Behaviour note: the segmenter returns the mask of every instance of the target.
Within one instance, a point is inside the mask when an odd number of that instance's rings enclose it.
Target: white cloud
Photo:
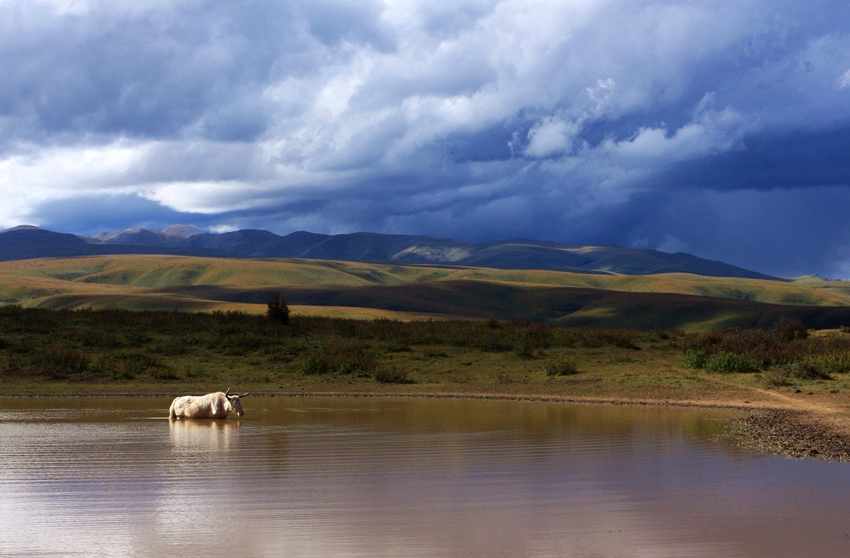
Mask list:
[[[576,136],[581,129],[579,124],[572,122],[566,122],[557,118],[547,118],[528,132],[529,143],[523,154],[532,157],[543,157],[572,151],[573,144]]]
[[[636,136],[626,141],[616,141],[610,140],[605,143],[605,148],[617,155],[631,159],[636,159],[644,163],[685,160],[714,153],[719,153],[733,149],[748,128],[740,125],[742,118],[732,110],[719,112],[685,125],[678,129],[671,135],[666,128],[642,128]]]

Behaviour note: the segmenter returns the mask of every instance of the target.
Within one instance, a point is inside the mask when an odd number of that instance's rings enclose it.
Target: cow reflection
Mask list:
[[[236,432],[241,426],[241,422],[230,422],[222,420],[202,420],[180,421],[173,420],[169,422],[172,442],[175,448],[183,450],[221,450],[229,448]]]

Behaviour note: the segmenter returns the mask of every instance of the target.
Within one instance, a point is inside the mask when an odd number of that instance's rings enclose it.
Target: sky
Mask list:
[[[0,228],[29,224],[82,235],[138,227],[158,230],[180,222],[214,233],[249,228],[284,234],[300,230],[331,234],[363,231],[437,236],[472,241],[524,238],[584,244],[602,243],[688,253],[771,274],[789,276],[816,273],[829,278],[850,278],[850,4],[845,0],[454,0],[333,1],[329,0],[0,0]]]

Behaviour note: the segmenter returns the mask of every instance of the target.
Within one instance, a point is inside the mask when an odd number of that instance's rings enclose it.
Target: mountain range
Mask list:
[[[521,239],[474,243],[424,236],[365,233],[326,235],[300,231],[282,237],[267,231],[250,229],[224,233],[209,233],[184,225],[174,225],[161,231],[133,228],[115,232],[106,232],[90,237],[55,232],[31,226],[20,226],[0,232],[0,261],[50,257],[121,254],[161,254],[239,258],[295,258],[376,263],[420,264],[503,269],[567,271],[581,273],[641,275],[668,273],[688,273],[707,276],[779,280],[773,277],[721,262],[704,259],[681,252],[673,254],[654,250],[604,245],[581,245]]]

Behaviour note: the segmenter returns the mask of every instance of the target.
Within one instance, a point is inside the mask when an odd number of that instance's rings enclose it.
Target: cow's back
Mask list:
[[[169,414],[169,418],[190,418],[187,414],[190,405],[195,396],[182,396],[174,399],[170,407]]]
[[[202,396],[182,396],[174,399],[170,408],[169,415],[170,418],[226,418],[227,414],[225,407],[220,400],[224,395],[220,393],[213,393]]]

